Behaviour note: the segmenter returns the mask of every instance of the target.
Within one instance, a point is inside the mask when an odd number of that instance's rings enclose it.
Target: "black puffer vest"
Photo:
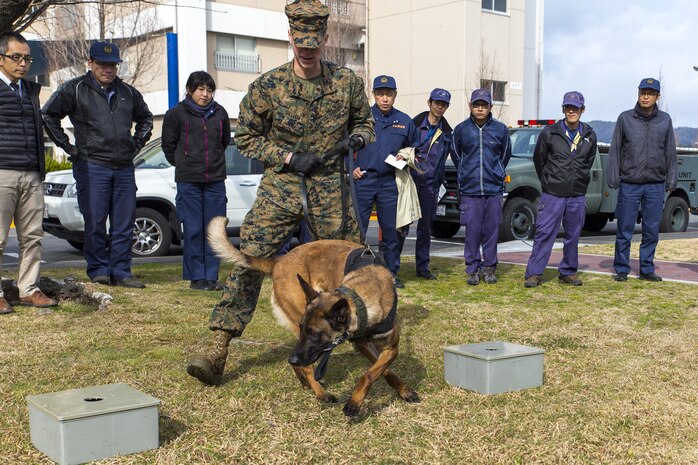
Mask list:
[[[17,93],[0,79],[0,169],[40,171],[39,149],[36,114],[29,90],[26,85],[22,86],[23,94],[21,98]]]

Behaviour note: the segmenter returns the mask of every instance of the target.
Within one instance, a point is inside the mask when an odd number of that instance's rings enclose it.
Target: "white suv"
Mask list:
[[[174,167],[169,164],[164,155],[159,138],[146,145],[134,160],[137,189],[137,205],[132,250],[134,256],[160,256],[166,254],[172,244],[180,245],[182,241],[182,229],[175,213],[176,184],[174,180]],[[43,226],[44,231],[66,240],[74,247],[81,250],[84,239],[84,223],[78,207],[75,182],[71,169],[47,173],[43,186],[45,203]],[[226,168],[227,178],[225,182],[227,199],[228,235],[238,234],[245,215],[253,204],[263,171],[263,166],[261,162],[243,157],[231,140],[231,144],[226,150]]]

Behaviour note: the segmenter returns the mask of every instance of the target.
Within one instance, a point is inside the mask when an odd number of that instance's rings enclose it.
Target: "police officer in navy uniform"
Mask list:
[[[362,229],[366,232],[372,208],[375,202],[379,225],[382,231],[382,251],[388,267],[392,273],[396,287],[401,288],[405,286],[397,276],[400,266],[400,243],[399,234],[396,228],[396,220],[398,193],[395,177],[395,168],[384,161],[389,154],[396,155],[400,149],[415,146],[417,142],[417,131],[410,117],[394,107],[397,90],[395,78],[385,75],[380,75],[373,80],[373,94],[375,102],[371,109],[375,122],[376,142],[370,144],[358,152],[353,176],[356,181],[356,195]]]
[[[417,229],[415,249],[416,271],[417,276],[429,280],[436,280],[436,276],[430,269],[430,248],[432,228],[432,224],[435,214],[439,191],[445,176],[445,163],[452,147],[452,129],[443,115],[450,105],[451,93],[444,89],[434,88],[427,102],[429,110],[419,114],[413,120],[419,136],[418,143],[419,152],[417,158],[419,166],[425,168],[424,173],[414,170],[410,171],[416,186],[422,215],[417,225]],[[404,242],[404,234],[401,241],[400,251]]]

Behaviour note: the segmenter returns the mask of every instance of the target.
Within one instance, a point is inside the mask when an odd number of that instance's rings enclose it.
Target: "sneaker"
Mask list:
[[[570,285],[575,286],[580,286],[583,284],[581,280],[575,274],[571,275],[563,276],[558,276],[559,282],[561,283]]]
[[[527,278],[526,279],[524,283],[524,287],[529,288],[538,287],[543,281],[543,280],[541,275],[532,275]]]
[[[639,278],[640,280],[644,280],[649,281],[658,282],[662,281],[662,277],[653,272],[650,272],[650,273],[643,274],[645,273],[640,273]]]
[[[208,281],[206,280],[192,280],[189,287],[194,290],[206,290],[206,288]]]
[[[498,281],[495,275],[495,268],[493,267],[484,267],[481,271],[481,275],[486,284],[494,284]]]
[[[0,297],[0,314],[9,314],[14,312],[14,310],[10,304],[3,298],[5,297]]]
[[[59,305],[57,301],[46,296],[42,291],[38,290],[28,296],[20,298],[20,305],[37,307],[42,308],[50,307]]]
[[[223,287],[215,280],[207,280],[205,285],[204,290],[211,291],[222,291]]]
[[[393,283],[396,288],[400,288],[400,289],[405,287],[403,282],[399,279],[397,275],[393,274]]]
[[[467,280],[467,284],[470,285],[478,285],[480,281],[479,271],[476,271],[469,275],[469,276]]]
[[[415,274],[419,277],[428,280],[437,280],[437,276],[435,274],[428,270],[424,271],[419,271]]]
[[[131,277],[126,277],[128,278],[116,279],[112,282],[114,286],[118,286],[130,288],[145,288],[145,284],[142,282]]]
[[[99,275],[92,278],[91,282],[96,284],[109,285],[110,283],[110,277],[105,275]]]
[[[617,282],[624,282],[628,280],[628,273],[618,273],[614,275],[614,280]]]

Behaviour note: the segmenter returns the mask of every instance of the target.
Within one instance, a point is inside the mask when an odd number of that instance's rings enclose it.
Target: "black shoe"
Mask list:
[[[428,280],[437,280],[437,276],[433,273],[431,271],[427,270],[428,271],[418,272],[417,271],[416,275],[421,278]]]
[[[644,280],[649,281],[658,282],[662,281],[662,277],[653,272],[651,272],[646,274],[640,273],[639,278],[640,280]]]
[[[614,275],[614,280],[617,282],[624,282],[628,280],[628,273],[616,273],[618,274]]]
[[[206,290],[206,285],[207,287],[208,281],[206,280],[192,280],[189,287],[194,290]]]
[[[98,275],[91,279],[91,282],[96,284],[109,285],[110,283],[110,277],[105,275]]]
[[[224,288],[215,280],[208,280],[205,285],[204,290],[211,291],[220,291]]]
[[[118,286],[130,288],[144,288],[146,287],[144,283],[131,277],[127,277],[129,278],[115,279],[112,284],[115,286]]]
[[[396,276],[398,275],[393,274],[393,283],[396,288],[400,288],[400,289],[405,287],[403,282]]]

